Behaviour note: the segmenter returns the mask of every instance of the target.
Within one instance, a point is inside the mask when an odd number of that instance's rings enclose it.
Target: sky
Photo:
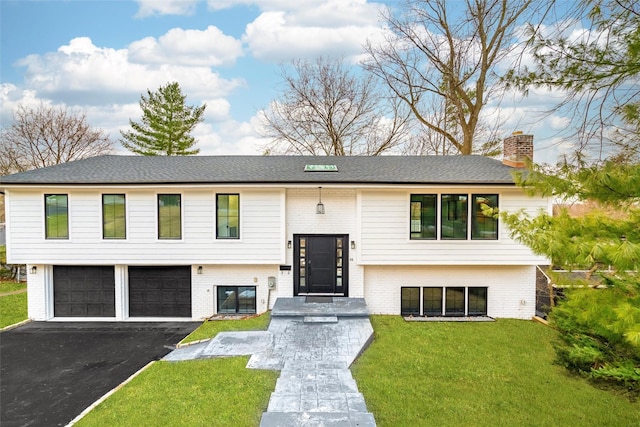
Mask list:
[[[129,129],[129,119],[140,121],[139,96],[172,81],[178,81],[189,105],[207,104],[204,121],[193,131],[202,155],[261,154],[266,141],[259,136],[259,112],[278,96],[280,87],[279,64],[294,59],[312,59],[318,56],[341,57],[355,64],[362,58],[362,46],[368,40],[379,40],[382,36],[381,9],[387,6],[397,7],[397,0],[120,0],[0,0],[0,126],[8,126],[16,105],[45,104],[84,110],[90,125],[104,130],[117,142],[119,131]],[[489,117],[498,115],[505,136],[516,130],[535,134],[536,161],[552,162],[568,146],[559,139],[558,132],[567,127],[567,119],[559,115],[541,117],[538,113],[550,107],[553,93],[533,92],[526,100],[514,93],[502,97],[500,105],[489,105]]]

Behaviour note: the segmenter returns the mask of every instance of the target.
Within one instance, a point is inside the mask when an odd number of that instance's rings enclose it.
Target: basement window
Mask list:
[[[487,316],[488,287],[401,287],[401,315],[406,316],[449,317],[480,316]]]
[[[256,314],[256,286],[219,286],[217,289],[217,305],[219,314]]]

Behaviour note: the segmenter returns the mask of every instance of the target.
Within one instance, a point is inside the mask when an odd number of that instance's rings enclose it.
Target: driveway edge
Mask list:
[[[157,361],[151,361],[129,377],[117,386],[105,394],[89,406],[82,411],[81,413],[68,423],[65,427],[70,427],[79,421],[96,407],[103,402],[109,397],[120,389],[156,362]]]
[[[3,332],[11,330],[26,324],[32,322],[32,319],[27,319],[20,322],[10,325],[4,327],[0,329],[0,332]]]

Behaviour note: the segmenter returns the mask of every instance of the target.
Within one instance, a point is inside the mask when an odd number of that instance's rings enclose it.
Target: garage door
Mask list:
[[[129,267],[129,317],[191,317],[191,268],[187,266],[172,266],[170,267]]]
[[[113,266],[53,266],[54,307],[54,317],[115,317],[115,282]]]

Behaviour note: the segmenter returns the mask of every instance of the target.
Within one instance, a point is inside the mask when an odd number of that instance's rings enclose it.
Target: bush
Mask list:
[[[640,326],[640,280],[635,275],[603,276],[603,285],[597,288],[585,287],[574,288],[566,290],[566,296],[550,314],[550,321],[560,332],[561,341],[555,344],[557,362],[571,370],[599,381],[621,386],[637,395],[640,394],[640,344],[636,338],[636,332]]]

